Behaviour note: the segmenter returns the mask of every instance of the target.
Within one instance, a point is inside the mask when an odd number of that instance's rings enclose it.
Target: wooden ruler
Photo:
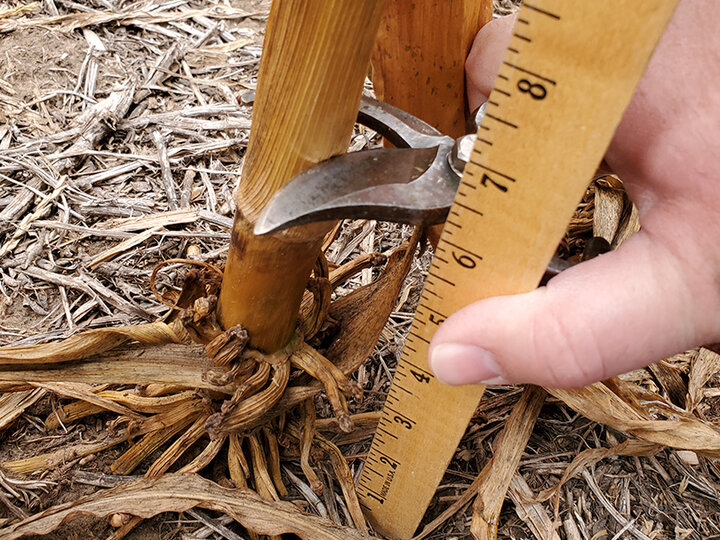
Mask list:
[[[523,4],[473,151],[443,233],[407,340],[358,487],[359,499],[376,531],[396,540],[412,537],[482,396],[484,386],[448,387],[439,383],[430,372],[427,361],[428,344],[437,326],[450,314],[476,300],[492,296],[526,292],[536,287],[609,143],[656,44],[672,14],[678,0],[532,0]]]

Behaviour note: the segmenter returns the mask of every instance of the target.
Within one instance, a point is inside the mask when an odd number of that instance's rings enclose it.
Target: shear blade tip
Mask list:
[[[269,220],[265,219],[261,216],[254,226],[253,232],[256,236],[260,236],[268,234],[273,232],[278,229],[280,225]]]

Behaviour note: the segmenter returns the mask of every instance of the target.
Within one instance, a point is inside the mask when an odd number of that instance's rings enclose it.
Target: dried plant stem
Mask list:
[[[342,489],[348,509],[353,521],[354,527],[366,535],[368,530],[364,515],[359,503],[352,474],[345,458],[337,446],[320,435],[316,435],[315,440],[320,448],[328,454],[336,477]]]
[[[281,476],[280,453],[277,437],[270,428],[264,427],[262,430],[267,446],[268,468],[275,487],[278,493],[282,497],[286,497],[288,493]]]
[[[263,446],[260,442],[257,431],[246,438],[249,442],[250,454],[252,462],[252,470],[254,479],[255,489],[264,499],[278,501],[280,499],[270,476]]]
[[[242,439],[238,434],[234,433],[229,435],[228,458],[228,468],[231,480],[235,483],[236,487],[241,488],[247,487],[247,479],[250,473],[250,470],[242,449]]]
[[[149,518],[162,512],[182,512],[194,507],[199,507],[228,514],[247,528],[263,534],[274,535],[294,533],[304,540],[365,540],[369,537],[351,528],[337,526],[322,518],[302,512],[290,503],[265,501],[252,491],[224,488],[197,475],[178,475],[168,474],[156,479],[144,479],[112,489],[103,491],[57,506],[0,530],[0,536],[8,540],[12,540],[32,534],[41,535],[48,534],[73,515],[88,514],[103,517],[122,511],[145,518]]]
[[[345,0],[309,0],[305,2],[278,0],[273,3],[267,29],[254,109],[254,121],[238,194],[236,215],[219,304],[220,321],[226,329],[241,323],[248,331],[252,347],[271,352],[280,348],[291,338],[305,285],[328,229],[327,225],[299,228],[292,232],[260,237],[253,236],[252,225],[271,196],[297,173],[332,155],[345,152],[350,139],[373,43],[382,11],[383,0],[356,2]]]
[[[57,450],[44,454],[24,459],[4,462],[2,466],[4,470],[20,474],[28,474],[39,470],[50,469],[73,460],[103,451],[127,440],[127,435],[123,435],[118,437],[94,443],[88,443],[69,446],[65,446]]]
[[[110,470],[116,474],[129,474],[147,457],[175,435],[196,419],[197,415],[192,415],[174,423],[165,428],[154,431],[143,436],[141,440],[134,445],[111,465]]]
[[[466,0],[419,2],[412,0],[388,0],[372,58],[372,77],[377,98],[414,114],[449,136],[457,137],[465,134],[465,115],[466,105],[464,64],[476,32],[492,18],[492,0]],[[430,229],[430,238],[435,246],[443,226],[439,225]]]
[[[209,464],[219,452],[227,439],[227,435],[223,435],[211,440],[199,455],[191,462],[177,471],[180,473],[197,473]]]
[[[313,492],[319,495],[323,490],[323,483],[313,468],[310,463],[310,457],[312,446],[312,442],[316,434],[315,427],[315,420],[316,418],[314,400],[315,399],[311,398],[304,401],[302,405],[302,422],[303,420],[302,433],[300,439],[300,463],[302,470],[306,477]]]
[[[155,477],[159,476],[168,470],[182,455],[189,447],[200,439],[205,433],[205,425],[206,417],[201,416],[177,439],[163,453],[149,468],[146,474],[147,477]]]
[[[341,370],[313,348],[304,344],[291,356],[291,363],[322,382],[329,400],[338,419],[341,430],[347,433],[353,430],[352,421],[342,392],[356,396],[361,395],[362,391],[358,385],[349,380]]]
[[[381,253],[373,252],[356,258],[331,271],[329,277],[332,287],[336,287],[354,275],[365,269],[376,267],[387,263],[387,256]]]
[[[528,385],[524,390],[520,400],[514,407],[500,436],[492,458],[479,475],[478,495],[475,501],[471,529],[474,538],[481,540],[496,540],[497,530],[500,511],[509,485],[516,471],[521,458],[546,398],[547,392],[539,387]]]

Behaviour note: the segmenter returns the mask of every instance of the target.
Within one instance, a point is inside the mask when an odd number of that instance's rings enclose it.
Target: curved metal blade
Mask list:
[[[392,106],[386,103],[364,95],[358,113],[357,122],[374,130],[388,140],[395,146],[399,148],[427,148],[434,147],[444,144],[451,144],[455,141],[446,136],[430,125],[405,111]]]
[[[403,148],[375,149],[336,156],[298,175],[274,195],[259,217],[254,229],[255,234],[260,235],[311,222],[347,218],[384,220],[422,225],[441,223],[446,217],[457,190],[459,178],[449,169],[447,158],[450,146],[445,144],[434,148]]]

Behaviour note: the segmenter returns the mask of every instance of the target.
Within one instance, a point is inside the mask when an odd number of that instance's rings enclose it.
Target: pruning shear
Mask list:
[[[484,115],[485,103],[472,114],[468,127],[472,132],[457,139],[446,136],[425,122],[402,110],[367,96],[363,96],[357,121],[388,139],[397,148],[380,148],[349,153],[333,157],[299,174],[276,193],[261,213],[254,227],[254,233],[260,235],[276,232],[293,226],[322,221],[351,218],[358,219],[372,219],[426,226],[444,222],[453,203],[465,165],[468,161],[475,143],[477,129]],[[586,245],[583,261],[610,250],[610,245],[602,237],[595,237]],[[542,282],[575,264],[555,256],[550,263]]]
[[[397,148],[380,148],[349,153],[333,157],[299,174],[275,194],[257,220],[254,231],[258,235],[266,234],[306,223],[346,218],[383,220],[425,226],[444,222],[454,199],[464,167],[475,143],[475,132],[484,114],[484,104],[473,114],[474,128],[472,133],[456,139],[444,135],[425,122],[402,110],[367,96],[363,96],[358,116],[358,123],[369,127],[390,141]]]

